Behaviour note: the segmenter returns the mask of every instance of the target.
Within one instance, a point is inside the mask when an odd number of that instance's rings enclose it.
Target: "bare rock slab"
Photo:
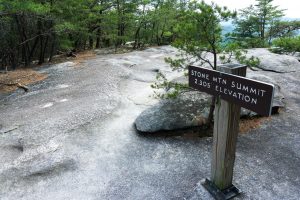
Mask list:
[[[259,68],[263,70],[276,72],[281,73],[285,73],[299,71],[300,69],[300,63],[298,59],[296,57],[288,55],[281,55],[270,52],[268,49],[262,48],[257,48],[255,49],[249,49],[247,55],[256,57],[260,59],[260,63]]]

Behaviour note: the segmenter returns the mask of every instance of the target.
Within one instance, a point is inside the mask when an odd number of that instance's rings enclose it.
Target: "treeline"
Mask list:
[[[52,60],[54,55],[95,48],[112,47],[117,48],[129,42],[136,49],[148,45],[160,45],[169,44],[177,40],[186,42],[193,41],[200,42],[202,49],[212,44],[219,44],[224,37],[215,34],[220,32],[220,20],[216,20],[211,11],[215,9],[219,12],[221,7],[190,0],[25,0],[0,0],[0,69],[10,68],[14,69],[20,66],[28,66],[35,62],[41,64]],[[300,21],[282,21],[285,12],[272,4],[273,0],[256,0],[257,4],[244,9],[237,13],[232,15],[235,28],[233,32],[227,35],[228,41],[237,44],[242,48],[265,47],[270,46],[274,39],[280,37],[293,37],[295,33],[300,27]],[[204,5],[204,11],[202,21],[198,21],[194,18]],[[217,45],[214,52],[218,52],[220,48]],[[208,36],[209,41],[202,44],[201,41],[206,41]],[[208,27],[210,21],[215,22]],[[203,30],[207,30],[203,35]]]
[[[230,38],[234,41],[239,43],[240,46],[246,48],[270,47],[275,38],[290,38],[295,36],[300,28],[300,20],[283,20],[286,11],[273,4],[273,0],[256,0],[255,5],[250,5],[249,7],[239,10],[238,17],[234,19],[233,23],[235,26],[233,33],[229,34]]]
[[[9,67],[13,69],[19,66],[27,66],[36,61],[41,64],[52,59],[54,55],[67,52],[104,47],[119,47],[130,41],[134,48],[139,48],[147,44],[153,44],[157,45],[168,44],[173,41],[176,20],[180,14],[180,9],[184,9],[186,2],[183,0],[25,0],[0,0],[0,59],[2,68]]]

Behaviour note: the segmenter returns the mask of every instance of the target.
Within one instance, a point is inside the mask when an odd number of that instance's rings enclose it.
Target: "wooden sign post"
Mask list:
[[[189,69],[189,86],[208,93],[217,96],[217,99],[215,107],[214,124],[213,145],[211,168],[211,180],[206,179],[203,185],[212,195],[216,200],[225,200],[233,198],[241,192],[232,184],[233,176],[233,170],[235,158],[236,145],[239,127],[240,111],[242,106],[263,115],[269,116],[271,113],[271,108],[274,90],[274,86],[269,84],[245,78],[247,66],[233,64],[231,65],[224,65],[218,66],[217,71],[190,66]]]

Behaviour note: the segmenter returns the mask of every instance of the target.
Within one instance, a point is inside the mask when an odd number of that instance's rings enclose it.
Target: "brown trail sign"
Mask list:
[[[247,74],[241,74],[239,76],[230,74],[229,75],[230,71],[223,71],[228,73],[223,73],[219,71],[210,70],[208,69],[190,66],[189,69],[189,83],[190,87],[194,88],[199,90],[216,96],[220,96],[222,100],[223,99],[236,104],[253,111],[261,115],[265,116],[269,116],[271,111],[271,107],[273,96],[274,87],[273,85],[254,80],[248,79],[240,76],[244,76]],[[239,68],[242,66],[238,65],[231,65],[231,69],[238,67]],[[229,67],[224,65],[219,67],[219,69]]]
[[[203,185],[212,195],[216,200],[225,200],[230,199],[239,194],[241,192],[232,184],[236,145],[240,115],[240,107],[243,107],[265,116],[269,116],[271,111],[274,89],[273,85],[245,78],[247,66],[235,64],[223,65],[217,67],[217,71],[191,66],[189,66],[189,86],[196,89],[219,97],[216,102],[214,122],[213,147],[211,167],[211,180],[206,179]]]

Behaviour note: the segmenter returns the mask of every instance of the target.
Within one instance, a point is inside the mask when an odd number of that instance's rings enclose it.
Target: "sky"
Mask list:
[[[285,12],[285,17],[292,18],[300,18],[300,0],[274,0],[272,5],[277,6],[279,6],[280,9],[286,9]],[[204,0],[207,2],[213,1],[219,5],[222,6],[227,6],[229,9],[234,10],[239,10],[239,9],[247,7],[252,4],[254,5],[256,1],[254,0]]]

